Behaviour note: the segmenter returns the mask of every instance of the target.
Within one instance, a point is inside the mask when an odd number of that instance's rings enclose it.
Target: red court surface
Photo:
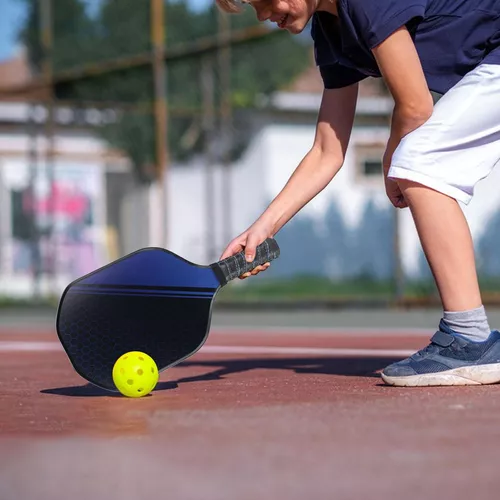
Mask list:
[[[137,400],[116,396],[89,385],[73,371],[53,332],[0,331],[0,500],[113,499],[163,498],[180,500],[379,499],[498,499],[500,488],[498,461],[500,454],[500,387],[398,388],[383,386],[378,374],[383,367],[425,345],[431,332],[418,331],[281,329],[238,330],[229,328],[213,330],[204,349],[184,363],[163,373],[154,394]]]

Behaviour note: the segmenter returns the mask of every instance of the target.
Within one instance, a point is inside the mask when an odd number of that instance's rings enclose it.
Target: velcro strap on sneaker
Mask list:
[[[455,338],[451,335],[447,333],[441,331],[437,331],[431,338],[431,342],[442,347],[448,347],[454,342]]]

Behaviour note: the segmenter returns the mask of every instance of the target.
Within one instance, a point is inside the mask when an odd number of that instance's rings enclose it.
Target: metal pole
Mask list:
[[[214,200],[214,193],[213,148],[215,117],[214,92],[214,58],[209,55],[202,58],[201,69],[201,79],[200,84],[202,89],[203,103],[203,123],[206,167],[205,169],[206,217],[206,233],[207,259],[209,263],[217,260],[215,239],[216,235],[216,226]]]
[[[52,0],[39,0],[40,10],[40,28],[42,52],[43,56],[42,63],[42,77],[47,85],[47,97],[46,104],[47,108],[46,131],[47,148],[45,158],[46,172],[49,188],[47,203],[47,244],[48,270],[49,276],[53,279],[57,279],[57,241],[55,233],[56,226],[54,221],[55,217],[56,202],[55,198],[56,194],[55,171],[54,158],[55,154],[54,147],[54,135],[55,131],[54,114],[53,67],[53,31],[52,27],[53,21]],[[57,283],[50,283],[54,288],[53,292]]]
[[[167,120],[167,100],[166,93],[167,89],[165,59],[165,13],[164,0],[151,0],[151,37],[153,57],[152,66],[154,81],[154,101],[156,160],[156,179],[159,184],[160,196],[160,240],[162,246],[167,246],[167,199],[166,172],[168,159]]]
[[[34,118],[35,105],[30,103],[29,107],[28,122],[30,142],[29,155],[29,176],[28,187],[26,192],[27,198],[25,207],[28,213],[29,219],[29,241],[31,257],[32,289],[33,298],[37,301],[40,297],[40,283],[41,271],[40,248],[39,241],[40,237],[36,211],[36,192],[35,185],[37,178],[39,161],[38,160],[37,130],[38,126]]]
[[[231,79],[231,45],[220,45],[218,52],[219,73],[221,93],[220,102],[220,126],[223,150],[222,159],[223,176],[222,181],[223,231],[224,246],[233,238],[232,230],[233,226],[232,209],[232,170],[231,166],[232,134]],[[220,42],[230,36],[230,16],[218,9],[218,34]]]

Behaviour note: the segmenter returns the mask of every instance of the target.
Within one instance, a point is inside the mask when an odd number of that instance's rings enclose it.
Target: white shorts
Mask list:
[[[407,179],[429,187],[467,204],[472,199],[475,184],[488,175],[500,159],[500,65],[483,64],[474,69],[444,95],[436,104],[432,115],[427,122],[417,129],[404,137],[394,154],[388,176],[394,179]]]

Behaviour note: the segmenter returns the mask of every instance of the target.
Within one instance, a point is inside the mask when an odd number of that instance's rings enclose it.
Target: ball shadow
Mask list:
[[[72,386],[44,389],[39,392],[41,393],[61,396],[80,397],[116,397],[121,398],[125,397],[118,392],[106,390],[89,383],[81,386]],[[165,382],[163,383],[158,383],[157,387],[161,385],[164,386],[160,390],[175,389],[178,385],[174,382]],[[142,399],[152,396],[150,394],[141,398]],[[157,390],[156,387],[153,392]]]

